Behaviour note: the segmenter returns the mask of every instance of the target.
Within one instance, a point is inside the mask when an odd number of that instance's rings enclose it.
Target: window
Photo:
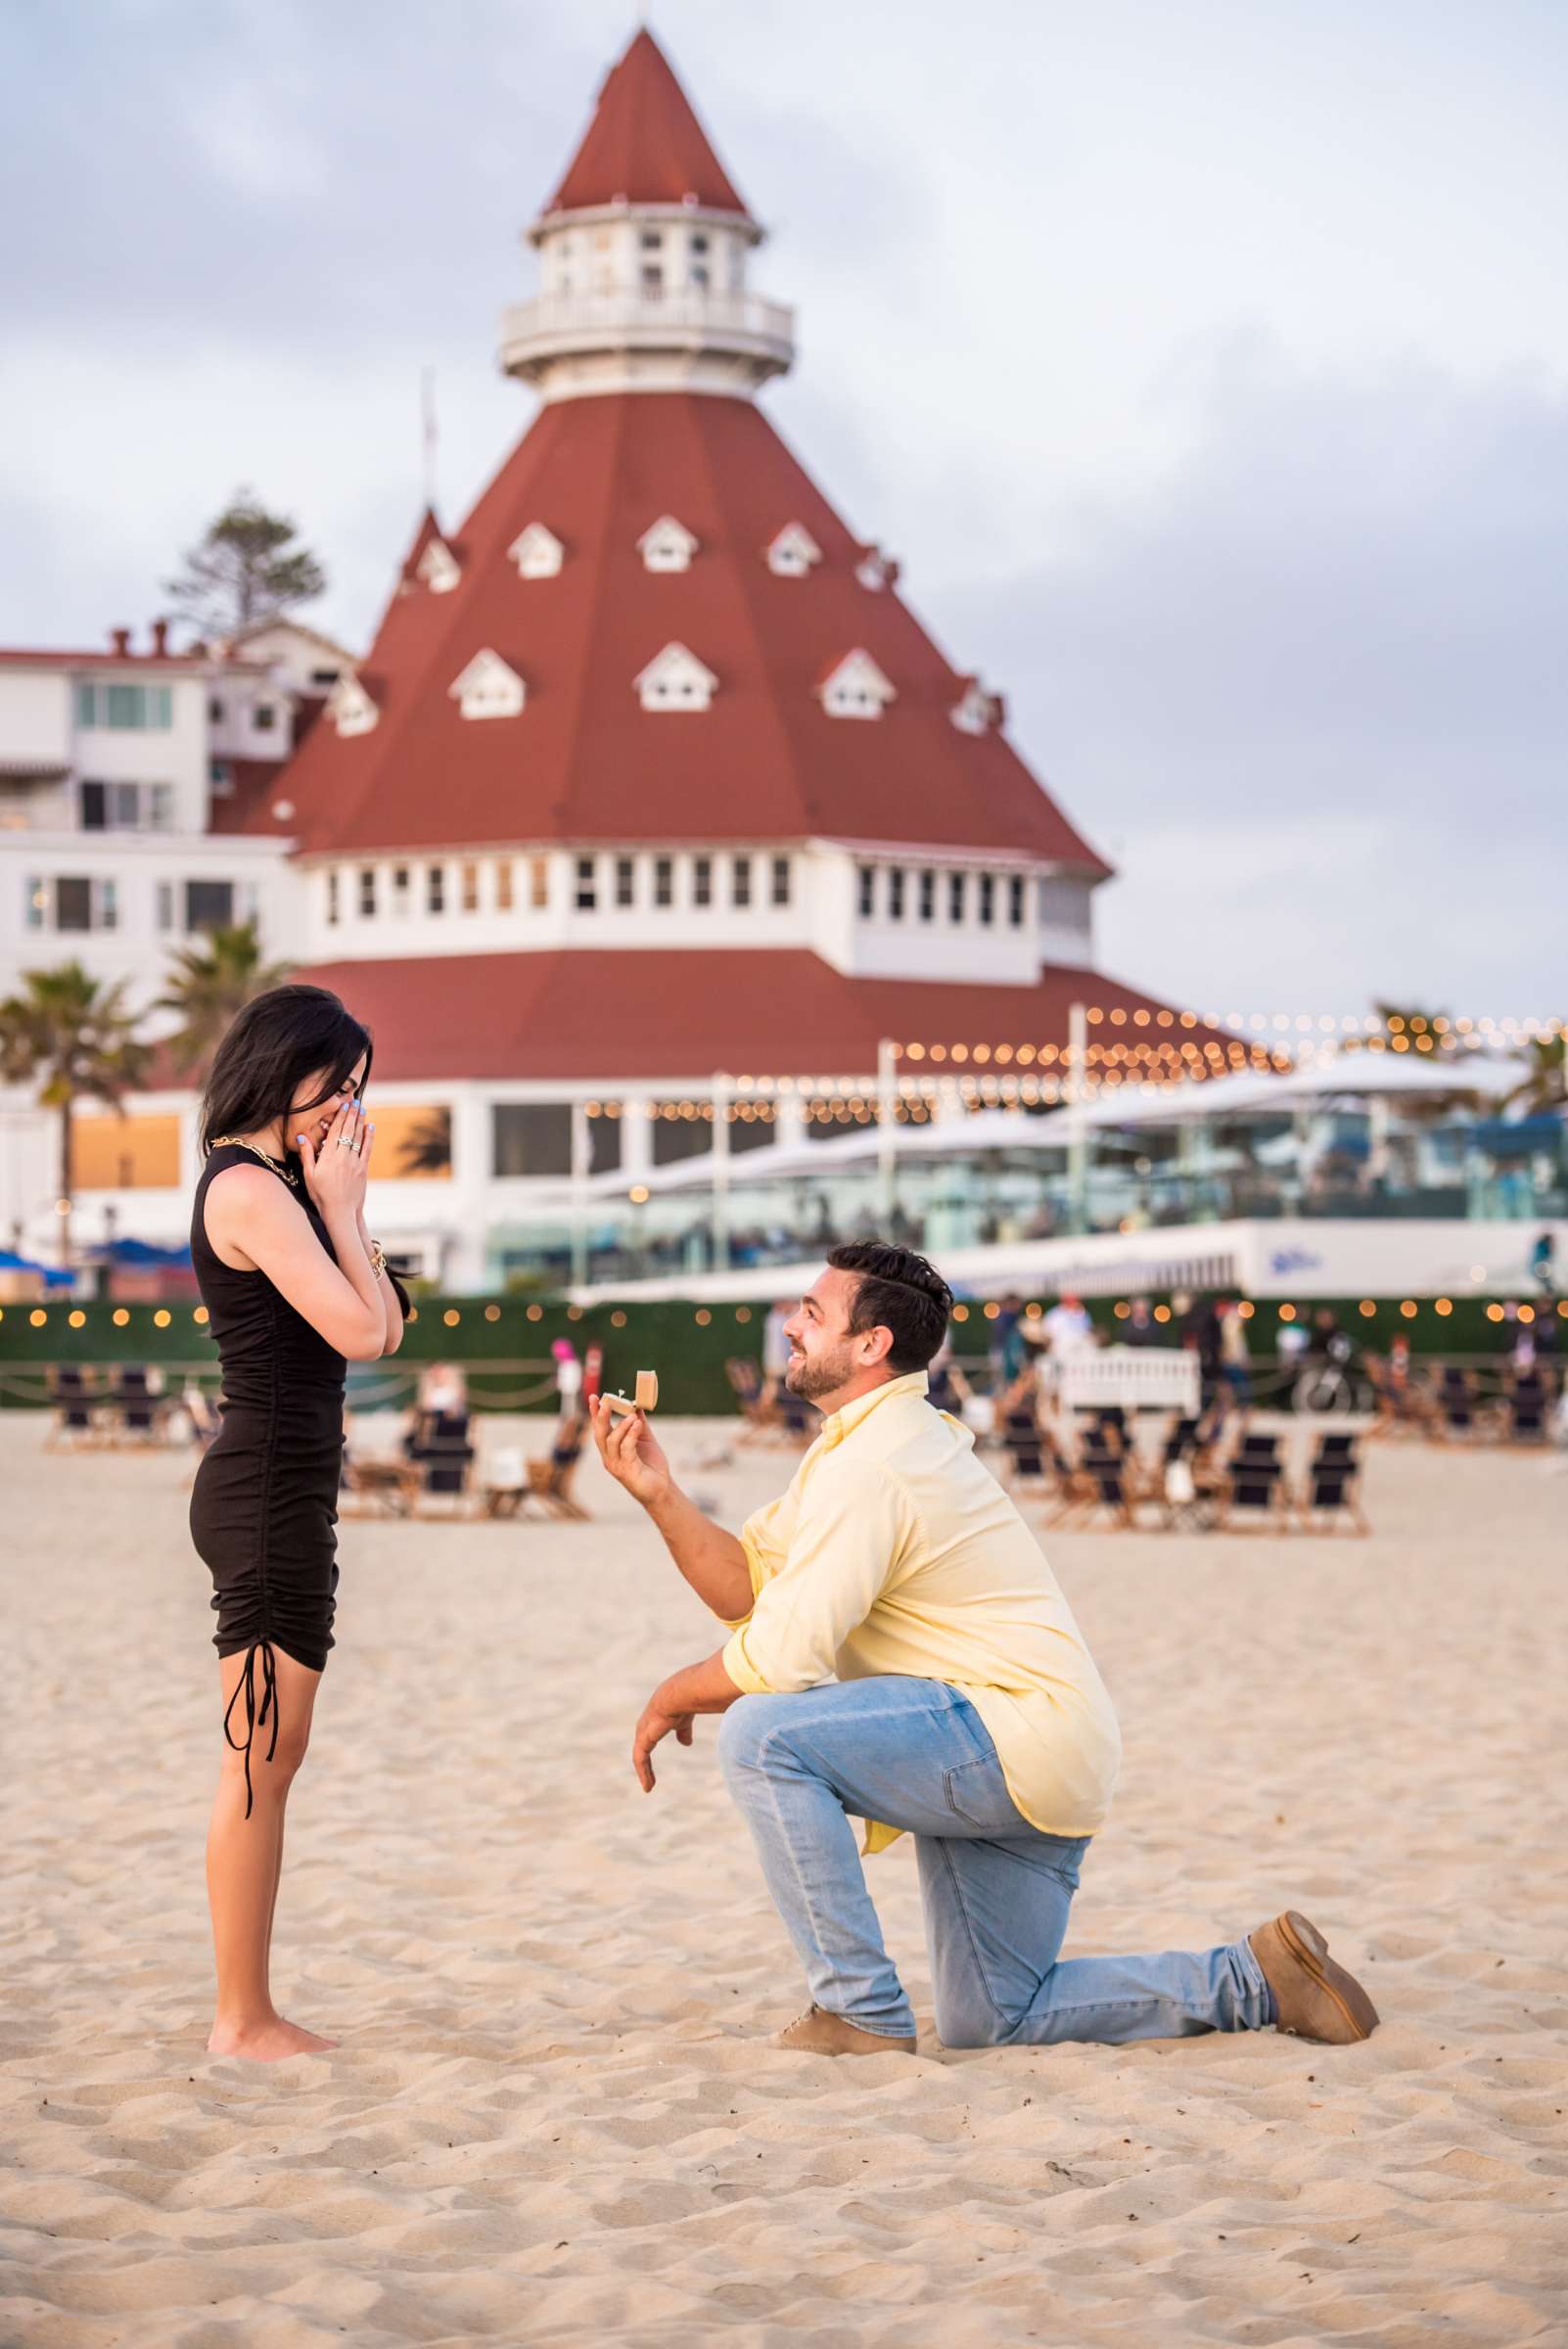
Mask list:
[[[447,694],[458,702],[463,719],[487,719],[513,717],[521,713],[526,704],[526,685],[521,675],[488,647],[476,654],[449,686]]]
[[[160,933],[166,934],[173,929],[173,885],[167,881],[159,881],[156,886],[156,926]],[[336,920],[336,912],[329,912],[329,919]]]
[[[494,1104],[491,1111],[492,1136],[492,1174],[498,1177],[534,1176],[565,1176],[572,1173],[572,1105],[568,1102]]]
[[[937,875],[933,869],[921,869],[919,876],[919,920],[924,923],[931,923],[935,919],[937,885]]]
[[[654,864],[654,900],[657,907],[668,908],[673,904],[673,860],[669,856],[658,856]]]
[[[875,869],[867,864],[857,867],[858,898],[858,911],[861,918],[868,918],[874,913],[875,896]]]
[[[170,687],[124,683],[80,683],[76,687],[77,723],[85,727],[102,726],[116,730],[167,730],[172,723]]]
[[[225,759],[212,758],[208,763],[209,783],[213,791],[221,795],[229,792],[232,787],[231,763]]]
[[[320,668],[310,671],[310,682],[313,687],[330,688],[336,684],[341,672],[333,668]]]
[[[692,556],[698,551],[699,542],[695,535],[673,516],[664,515],[652,524],[637,540],[637,547],[647,571],[659,573],[684,572],[689,569]],[[682,646],[665,647],[664,658],[673,651],[680,652],[688,664],[693,658]]]
[[[664,278],[662,265],[656,262],[650,263],[645,262],[641,271],[641,291],[645,297],[657,297],[663,293]]]
[[[173,787],[167,783],[105,782],[83,778],[80,784],[80,822],[83,830],[167,830],[171,828],[173,809]]]
[[[514,904],[514,868],[511,858],[502,858],[497,861],[495,868],[495,905],[498,910],[511,911]]]
[[[275,729],[277,717],[277,709],[275,704],[269,702],[257,704],[253,711],[253,724],[256,731],[270,731]]]
[[[993,874],[987,872],[979,876],[979,920],[982,925],[989,926],[993,923],[995,890]]]
[[[426,898],[427,912],[432,915],[439,915],[444,911],[445,899],[445,866],[438,863],[432,863],[426,867]]]
[[[737,908],[748,908],[752,901],[752,859],[748,856],[737,856],[732,860],[731,875],[731,905]]]
[[[392,874],[392,910],[395,915],[406,916],[409,908],[411,874],[408,865],[393,866]]]
[[[73,1121],[70,1149],[70,1169],[73,1185],[83,1190],[175,1187],[179,1181],[180,1118],[176,1115],[104,1115],[79,1117]]]
[[[855,649],[841,660],[818,688],[825,712],[833,717],[871,720],[881,718],[884,708],[896,698],[894,686],[878,666],[863,649]]]
[[[651,1123],[651,1156],[655,1167],[675,1163],[707,1152],[712,1148],[713,1127],[705,1118],[668,1118],[661,1116]]]
[[[361,918],[373,918],[377,910],[377,878],[376,867],[364,866],[358,870],[358,911]]]
[[[1010,926],[1017,928],[1023,926],[1025,909],[1025,882],[1023,876],[1015,874],[1008,878],[1008,918]]]
[[[460,867],[460,898],[461,909],[465,912],[476,912],[480,907],[480,869],[477,861],[464,861]]]
[[[616,859],[615,872],[615,901],[619,908],[631,908],[635,902],[635,873],[634,860],[628,856],[621,856]]]
[[[708,856],[697,856],[693,863],[693,904],[699,907],[710,907],[713,901],[713,859]]]
[[[791,901],[791,865],[789,857],[777,856],[772,859],[770,902],[776,907],[787,907]]]
[[[222,699],[214,696],[208,700],[208,721],[213,725],[222,724],[225,714],[225,706]]]
[[[48,928],[70,933],[115,929],[117,922],[117,895],[115,880],[89,877],[58,876],[48,878],[32,877],[26,883],[25,920],[27,928],[37,930]]]
[[[693,254],[706,254],[710,248],[710,239],[706,232],[694,231],[689,238],[690,248]]]
[[[906,876],[903,868],[891,868],[888,874],[888,919],[900,922],[904,917]]]
[[[235,920],[234,886],[232,882],[196,879],[185,882],[184,889],[185,929],[188,933],[231,926]]]
[[[336,926],[341,920],[341,898],[340,875],[337,869],[330,869],[326,876],[326,919],[329,926]]]
[[[92,883],[88,878],[58,877],[54,885],[54,926],[58,931],[84,932],[92,929]]]
[[[596,868],[593,856],[579,856],[576,861],[576,894],[575,902],[577,910],[595,910],[597,903]]]
[[[659,253],[663,249],[663,232],[658,229],[650,230],[644,229],[640,235],[640,248],[644,253]]]
[[[691,267],[690,276],[692,285],[701,290],[707,290],[710,284],[710,272],[706,263],[694,262]]]
[[[549,901],[549,866],[547,857],[535,855],[530,861],[530,904],[534,909],[546,909]]]
[[[965,919],[966,903],[966,875],[959,870],[948,874],[948,918],[951,923],[960,923]]]

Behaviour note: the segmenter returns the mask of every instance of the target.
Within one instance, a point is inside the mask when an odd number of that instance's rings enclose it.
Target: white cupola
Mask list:
[[[528,525],[508,549],[508,557],[516,566],[521,579],[531,580],[555,576],[562,571],[565,552],[563,543],[544,524],[535,521]]]
[[[821,561],[821,550],[803,524],[792,522],[784,526],[763,551],[769,571],[780,577],[799,577],[807,576],[812,566]]]
[[[523,678],[493,650],[486,648],[475,655],[447,689],[450,697],[458,701],[463,719],[504,718],[520,714],[525,705],[526,687]]]
[[[837,718],[875,719],[881,716],[886,706],[896,698],[896,689],[866,650],[856,648],[842,658],[820,681],[817,691],[827,714]]]
[[[746,397],[793,362],[793,313],[747,289],[747,262],[763,236],[720,163],[656,40],[640,29],[603,85],[589,129],[559,186],[526,236],[539,255],[539,293],[503,313],[500,365],[550,400],[607,393],[679,391]]]
[[[339,676],[328,697],[324,713],[340,737],[358,736],[372,731],[379,719],[379,710],[368,690],[352,671],[346,671]]]
[[[643,710],[655,713],[672,713],[706,711],[719,680],[685,645],[670,641],[633,680]]]
[[[647,571],[657,573],[678,573],[687,571],[700,543],[695,535],[673,517],[666,515],[655,522],[638,539],[637,547]]]

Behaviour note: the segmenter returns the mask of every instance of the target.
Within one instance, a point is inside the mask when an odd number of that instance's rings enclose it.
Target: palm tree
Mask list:
[[[77,1101],[94,1098],[115,1108],[144,1079],[150,1048],[133,1035],[138,1018],[124,1009],[125,980],[107,985],[91,977],[75,959],[53,970],[23,972],[21,992],[0,1002],[0,1078],[12,1082],[36,1083],[38,1104],[59,1111],[59,1197],[62,1203],[60,1245],[61,1264],[69,1267],[72,1190],[72,1120]]]
[[[451,1170],[451,1111],[446,1108],[438,1108],[429,1112],[409,1128],[403,1139],[398,1163],[391,1172],[404,1176],[447,1174]]]
[[[293,966],[283,962],[268,964],[262,961],[258,925],[254,919],[240,924],[214,926],[200,943],[181,949],[173,955],[165,990],[153,1008],[177,1014],[180,1027],[163,1041],[176,1067],[187,1076],[204,1077],[222,1036],[246,1002],[285,982]]]
[[[1529,1067],[1528,1074],[1505,1097],[1500,1106],[1505,1109],[1519,1102],[1528,1114],[1559,1110],[1568,1105],[1568,1032],[1561,1024],[1553,1035],[1529,1038],[1525,1048]]]

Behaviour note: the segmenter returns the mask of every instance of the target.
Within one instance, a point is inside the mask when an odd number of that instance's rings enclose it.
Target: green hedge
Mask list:
[[[421,1364],[438,1359],[462,1360],[477,1406],[548,1412],[555,1408],[550,1343],[566,1336],[579,1353],[595,1342],[604,1349],[606,1385],[630,1392],[638,1368],[655,1367],[661,1378],[661,1407],[678,1414],[722,1414],[735,1406],[723,1363],[732,1355],[759,1359],[765,1307],[673,1302],[574,1309],[558,1302],[464,1296],[421,1298],[395,1359],[349,1366],[350,1398],[360,1407],[407,1403]],[[44,1402],[44,1375],[52,1363],[158,1363],[172,1388],[193,1372],[208,1387],[217,1383],[216,1351],[190,1299],[162,1304],[6,1305],[0,1311],[0,1404],[23,1407]],[[1419,1300],[1414,1316],[1401,1314],[1401,1299],[1380,1299],[1371,1317],[1360,1314],[1359,1299],[1329,1300],[1345,1331],[1374,1351],[1385,1351],[1394,1334],[1407,1335],[1413,1354],[1475,1356],[1503,1352],[1513,1341],[1516,1324],[1488,1317],[1488,1300],[1464,1298],[1440,1316],[1432,1300]],[[969,1302],[953,1328],[955,1354],[967,1359],[985,1355],[992,1333],[982,1305]],[[1247,1324],[1251,1353],[1263,1362],[1274,1360],[1279,1308],[1264,1301]],[[1112,1299],[1088,1301],[1091,1317],[1114,1339],[1120,1328]]]

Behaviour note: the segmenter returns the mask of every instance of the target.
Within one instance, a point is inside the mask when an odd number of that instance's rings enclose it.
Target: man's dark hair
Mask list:
[[[903,1374],[925,1369],[943,1345],[953,1301],[949,1287],[925,1258],[906,1247],[863,1240],[833,1247],[826,1260],[831,1267],[857,1275],[859,1284],[847,1320],[850,1334],[857,1335],[879,1326],[889,1328],[894,1342],[887,1359],[894,1372]]]

